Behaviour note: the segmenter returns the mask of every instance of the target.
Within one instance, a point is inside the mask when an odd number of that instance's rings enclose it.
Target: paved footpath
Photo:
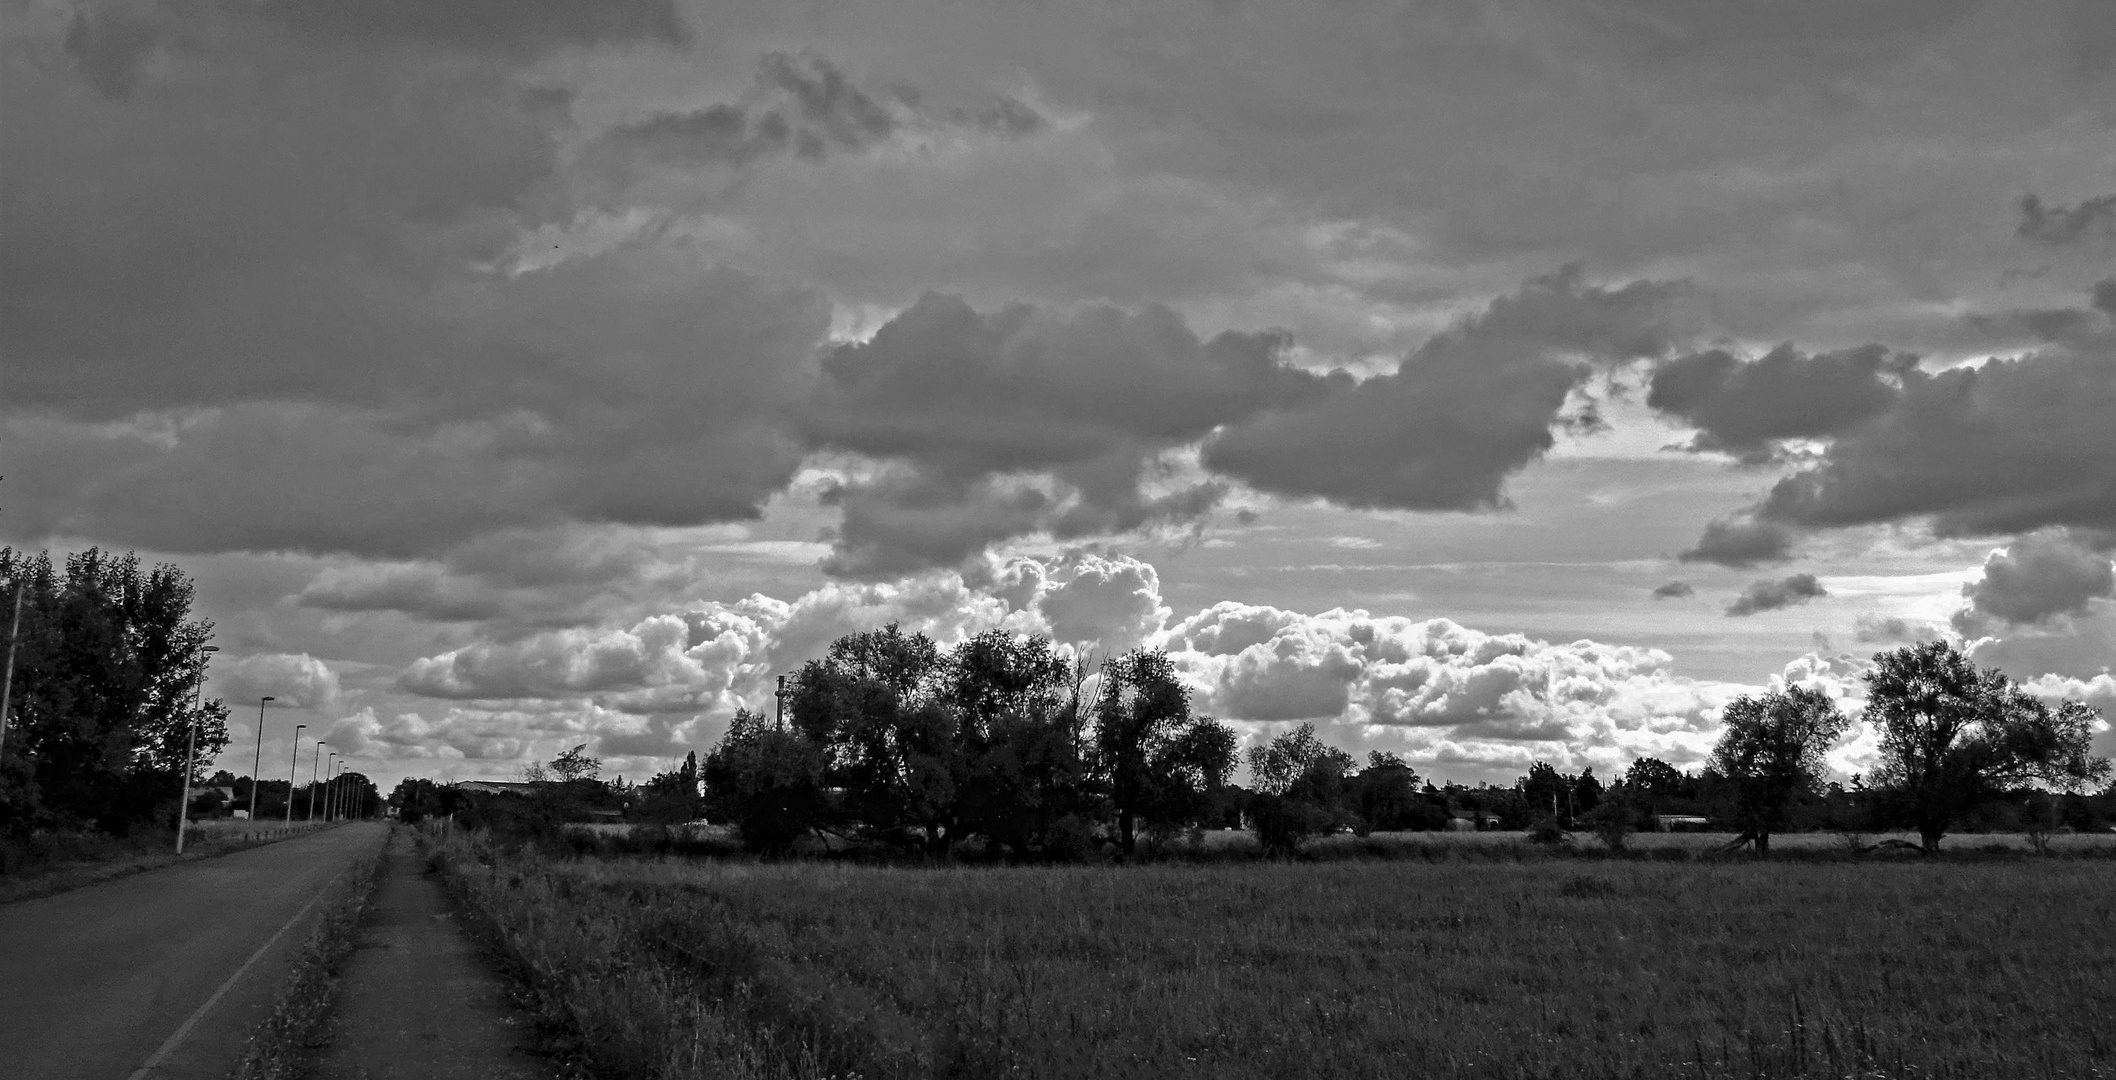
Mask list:
[[[534,1080],[554,1073],[530,1051],[526,1019],[508,1002],[500,982],[457,925],[441,885],[406,835],[391,843],[379,886],[357,950],[343,967],[331,1043],[308,1074],[318,1080]]]
[[[375,823],[355,823],[218,857],[187,862],[38,899],[0,906],[0,1079],[13,1080],[222,1080],[237,1063],[247,1036],[263,1020],[321,909],[339,892],[331,887],[358,857],[379,847],[386,827]]]

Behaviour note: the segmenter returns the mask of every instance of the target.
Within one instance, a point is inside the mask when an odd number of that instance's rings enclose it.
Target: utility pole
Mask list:
[[[784,727],[783,717],[784,707],[784,699],[786,695],[786,675],[782,674],[777,676],[777,688],[775,692],[775,731],[783,731]]]
[[[198,712],[202,707],[202,685],[206,665],[211,653],[219,651],[217,646],[206,645],[201,649],[202,657],[198,673],[194,680],[194,706],[192,718],[187,731],[187,745],[179,809],[179,819],[176,840],[176,855],[182,855],[187,825],[189,796],[192,775],[195,769],[194,761]]]
[[[11,687],[19,630],[20,615],[25,583],[18,569],[4,680],[0,678],[0,760],[4,760],[4,749],[8,723],[8,709],[11,698]]]

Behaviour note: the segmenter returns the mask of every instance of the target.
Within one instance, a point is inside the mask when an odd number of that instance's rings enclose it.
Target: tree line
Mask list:
[[[667,818],[699,811],[736,826],[748,847],[783,854],[805,835],[837,836],[939,857],[974,839],[1024,859],[1080,859],[1105,850],[1124,857],[1150,855],[1202,827],[1249,827],[1268,852],[1291,852],[1310,838],[1337,831],[1436,829],[1500,821],[1547,838],[1574,828],[1594,829],[1614,846],[1661,814],[1707,814],[1768,855],[1771,835],[1794,828],[1912,829],[1929,854],[1952,829],[2002,806],[2028,813],[2016,823],[2053,827],[2061,805],[2051,796],[2109,779],[2110,763],[2090,753],[2097,712],[2080,701],[2044,702],[1996,670],[1981,669],[1944,641],[1878,653],[1868,674],[1866,720],[1879,731],[1881,763],[1847,785],[1828,783],[1824,756],[1852,724],[1827,694],[1797,686],[1738,698],[1723,710],[1724,733],[1702,770],[1687,774],[1645,757],[1605,785],[1588,770],[1574,777],[1538,762],[1511,787],[1433,786],[1396,755],[1373,752],[1362,762],[1301,725],[1241,754],[1233,730],[1192,710],[1191,696],[1166,654],[1146,649],[1107,659],[1096,671],[1060,655],[1049,640],[988,631],[947,651],[894,625],[841,638],[787,680],[775,718],[740,711],[710,754],[635,790],[634,804]],[[2073,802],[2082,824],[2098,824],[2086,802]],[[1249,787],[1231,782],[1238,762],[1248,764]]]

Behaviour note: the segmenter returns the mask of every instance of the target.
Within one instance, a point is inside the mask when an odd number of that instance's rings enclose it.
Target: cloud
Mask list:
[[[281,654],[249,654],[231,662],[221,661],[210,670],[206,693],[223,698],[238,714],[245,703],[254,706],[262,696],[275,697],[274,707],[306,709],[327,712],[337,711],[342,706],[342,691],[338,674],[323,661],[308,654]]]
[[[958,298],[930,293],[880,327],[868,340],[839,346],[826,356],[803,422],[814,445],[880,459],[895,468],[875,478],[845,483],[829,496],[844,514],[830,568],[837,573],[874,578],[955,562],[1002,539],[1046,530],[1061,538],[1130,530],[1155,521],[1184,522],[1211,508],[1223,488],[1202,482],[1150,493],[1151,466],[1160,453],[1194,442],[1220,425],[1321,393],[1326,380],[1291,367],[1283,334],[1229,332],[1201,340],[1173,311],[1155,305],[1133,310],[1098,303],[1066,309],[1017,304],[983,315]]]
[[[814,161],[832,153],[853,153],[912,134],[967,131],[1008,139],[1025,138],[1045,131],[1051,124],[1042,114],[1013,96],[1001,96],[995,104],[974,113],[960,107],[943,115],[919,108],[925,96],[914,87],[900,83],[885,97],[872,96],[830,60],[810,50],[797,53],[767,52],[760,58],[755,90],[740,102],[718,102],[697,109],[661,112],[613,126],[597,137],[593,153],[613,162],[691,169],[712,165],[740,168],[762,158],[791,155]]]
[[[615,714],[650,715],[713,713],[723,717],[744,703],[758,705],[774,674],[787,672],[822,654],[837,637],[895,622],[907,632],[924,632],[946,645],[988,628],[1051,635],[1062,642],[1103,655],[1132,647],[1160,629],[1169,613],[1160,601],[1158,577],[1152,565],[1126,557],[1083,553],[1042,560],[1020,558],[976,565],[971,573],[932,572],[894,583],[831,583],[787,602],[756,594],[735,603],[711,602],[677,612],[654,614],[629,625],[543,631],[510,641],[481,641],[417,660],[400,672],[397,688],[417,696],[481,702],[586,700]]]
[[[1678,557],[1682,562],[1708,562],[1735,568],[1746,568],[1765,563],[1783,561],[1791,557],[1791,549],[1799,537],[1796,532],[1782,524],[1745,515],[1710,522],[1695,547],[1681,552]]]
[[[1889,408],[1834,439],[1815,465],[1778,480],[1757,512],[1766,521],[1808,528],[1830,528],[1924,517],[1941,536],[2023,533],[2054,525],[2116,533],[2116,425],[2107,421],[2116,411],[2116,333],[1932,374],[1904,371],[1900,393]]]
[[[1891,645],[1944,639],[1949,636],[1945,627],[1911,620],[1896,616],[1879,616],[1869,613],[1863,613],[1856,617],[1854,625],[1854,639],[1862,643]]]
[[[1655,599],[1685,599],[1691,597],[1695,594],[1695,588],[1686,582],[1676,581],[1671,581],[1654,589],[1652,594]]]
[[[1754,582],[1726,608],[1726,615],[1739,617],[1805,603],[1815,598],[1827,596],[1828,592],[1812,573],[1798,573],[1779,580],[1769,580]]]
[[[2026,536],[1985,559],[1982,578],[1963,587],[1963,594],[1970,602],[1965,614],[1989,616],[2014,625],[2044,622],[2062,614],[2086,614],[2091,599],[2116,596],[2116,570],[2107,554],[2087,547],[2061,529]]]
[[[1478,632],[1443,619],[1419,621],[1340,609],[1313,615],[1226,601],[1171,624],[1162,641],[1185,674],[1203,690],[1199,707],[1256,731],[1256,725],[1302,719],[1316,720],[1341,744],[1402,749],[1420,763],[1474,762],[1499,768],[1524,767],[1533,758],[1617,768],[1643,753],[1686,762],[1699,760],[1710,745],[1711,711],[1736,691],[1675,676],[1665,652],[1581,641],[1563,644]]]
[[[2087,199],[2073,206],[2046,205],[2033,193],[2023,196],[2019,206],[2020,218],[2015,232],[2019,237],[2051,245],[2063,246],[2090,240],[2116,240],[2116,194]]]
[[[557,48],[646,40],[674,44],[685,40],[688,28],[671,0],[463,0],[435,5],[415,0],[284,0],[261,6],[263,16],[302,33],[335,40],[437,45],[474,52],[491,51],[532,54]]]
[[[1321,497],[1349,507],[1460,511],[1500,508],[1504,479],[1551,448],[1566,400],[1589,378],[1589,360],[1608,363],[1659,354],[1670,346],[1669,303],[1682,290],[1673,284],[1639,281],[1615,289],[1589,285],[1580,266],[1573,266],[1532,280],[1431,339],[1403,359],[1393,373],[1362,380],[1334,379],[1327,394],[1307,403],[1283,405],[1231,426],[1205,443],[1203,461],[1208,468],[1277,494]]]
[[[1893,379],[1916,365],[1916,357],[1872,345],[1831,353],[1805,355],[1784,344],[1755,360],[1745,361],[1720,348],[1686,355],[1656,366],[1651,377],[1647,405],[1677,417],[1700,429],[1687,449],[1729,453],[1745,463],[1759,463],[1773,458],[1779,439],[1831,437],[1887,409],[1897,395]]]

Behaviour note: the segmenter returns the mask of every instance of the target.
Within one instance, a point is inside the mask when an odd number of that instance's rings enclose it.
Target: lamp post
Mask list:
[[[180,797],[179,818],[176,840],[176,855],[182,855],[187,826],[189,794],[194,765],[197,718],[196,711],[201,707],[202,683],[209,654],[219,651],[217,646],[206,645],[201,649],[202,657],[198,673],[194,680],[194,710],[192,720],[188,726],[186,756],[183,770],[182,793]]]
[[[309,822],[313,823],[315,816],[316,788],[321,756],[326,742],[318,739],[317,747],[312,757],[312,780],[307,818]]]
[[[350,804],[347,794],[348,784],[343,780],[349,769],[348,763],[346,759],[341,758],[338,767],[338,781],[335,786],[338,813],[341,820],[350,820],[352,815]]]
[[[277,699],[272,696],[263,696],[260,700],[260,716],[257,737],[257,746],[254,758],[251,788],[251,795],[248,817],[253,824],[257,821],[258,792],[261,769],[261,749],[265,718],[265,704]]]
[[[4,749],[8,723],[7,711],[10,699],[24,588],[26,583],[19,570],[16,576],[12,621],[9,639],[4,680],[0,678],[0,758],[4,758]]]
[[[298,767],[298,754],[300,733],[306,728],[306,724],[298,724],[295,730],[290,761],[289,789],[285,811],[284,826],[291,827],[291,811],[296,774]]]
[[[325,779],[324,814],[324,819],[327,824],[332,820],[332,807],[330,801],[330,796],[332,792],[331,779]],[[337,755],[337,751],[332,751],[324,772],[325,778],[334,778]]]

